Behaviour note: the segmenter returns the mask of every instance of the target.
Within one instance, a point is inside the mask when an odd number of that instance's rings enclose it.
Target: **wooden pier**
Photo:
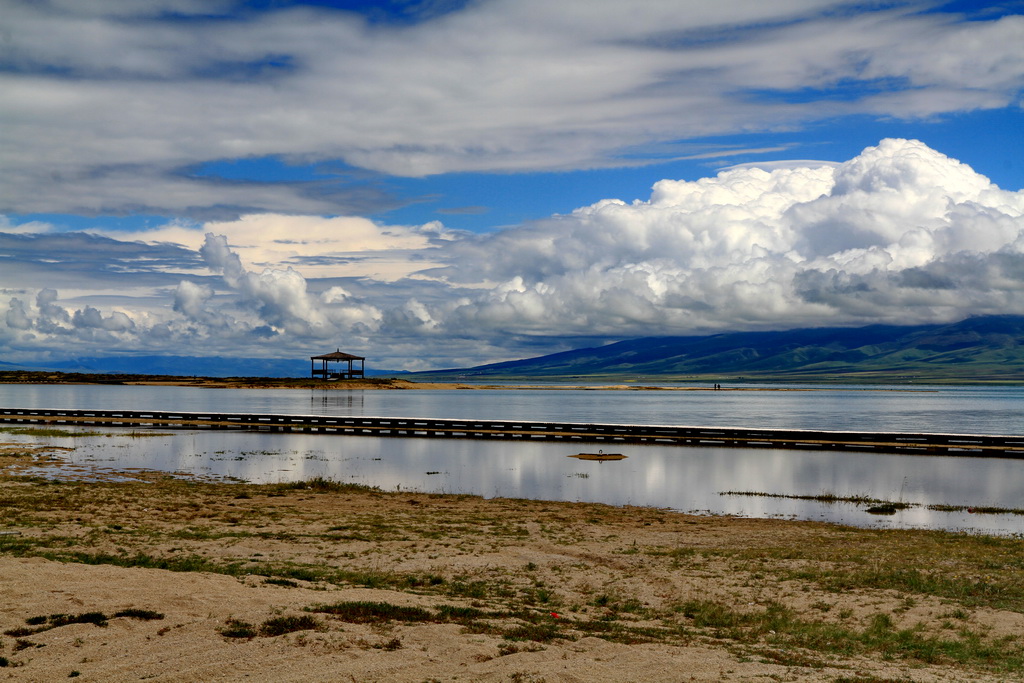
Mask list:
[[[409,418],[154,411],[15,409],[0,408],[0,423],[203,429],[228,429],[254,431],[296,432],[387,437],[420,437],[486,439],[504,441],[547,441],[580,443],[706,446],[874,452],[883,453],[1024,458],[1024,436],[880,432],[831,431],[651,425],[594,424],[513,420],[476,420]]]

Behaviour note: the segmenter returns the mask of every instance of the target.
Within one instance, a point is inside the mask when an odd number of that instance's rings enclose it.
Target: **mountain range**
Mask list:
[[[957,323],[910,326],[877,325],[855,328],[814,328],[767,332],[739,332],[697,336],[668,336],[646,337],[526,359],[486,365],[467,369],[413,374],[410,378],[458,377],[476,379],[607,379],[611,380],[668,379],[823,381],[870,381],[995,382],[1014,383],[1024,381],[1024,316],[986,316],[970,318]]]
[[[409,379],[537,380],[652,381],[688,380],[723,381],[747,380],[875,382],[1024,383],[1024,316],[986,316],[970,318],[957,323],[910,326],[877,325],[855,328],[812,328],[783,331],[724,333],[700,336],[651,336],[531,358],[460,369],[415,373],[398,373],[366,368],[366,375],[400,375]],[[128,373],[158,375],[222,377],[308,377],[309,369],[306,359],[233,358],[169,356],[122,356],[71,359],[66,361],[16,365],[0,362],[0,370],[42,370],[87,373]]]

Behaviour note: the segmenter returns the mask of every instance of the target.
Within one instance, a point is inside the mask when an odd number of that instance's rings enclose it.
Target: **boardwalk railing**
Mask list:
[[[968,455],[996,457],[1024,458],[1024,436],[834,431],[700,427],[692,426],[594,424],[513,420],[472,420],[421,418],[406,418],[156,411],[14,409],[0,408],[0,423],[64,425],[129,426],[171,428],[235,429],[240,430],[299,432],[390,437],[431,437],[506,440],[532,440],[611,444],[646,444],[866,451],[885,453]]]

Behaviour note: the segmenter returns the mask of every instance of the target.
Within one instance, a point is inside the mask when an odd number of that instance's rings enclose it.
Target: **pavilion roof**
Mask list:
[[[338,361],[359,360],[364,360],[366,358],[342,352],[339,349],[338,351],[326,354],[311,357],[311,360],[334,360]]]

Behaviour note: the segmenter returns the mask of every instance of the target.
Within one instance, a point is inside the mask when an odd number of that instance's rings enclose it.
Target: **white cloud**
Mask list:
[[[326,338],[338,332],[338,322],[350,326],[356,323],[372,326],[381,315],[374,307],[360,304],[347,297],[339,299],[335,296],[326,298],[313,296],[309,291],[306,279],[291,267],[282,270],[268,268],[259,273],[246,270],[237,254],[232,251],[223,235],[207,234],[201,252],[210,269],[221,274],[226,285],[238,295],[238,304],[243,307],[252,306],[261,322],[272,327],[276,333],[300,337]]]
[[[19,298],[12,298],[9,302],[9,306],[6,315],[6,324],[9,329],[14,330],[26,330],[31,328],[32,321],[30,319],[24,303]]]
[[[664,180],[656,184],[648,202],[607,200],[567,215],[451,245],[451,265],[440,273],[455,281],[496,283],[489,292],[453,306],[449,315],[459,329],[493,329],[626,336],[699,330],[769,328],[882,321],[907,323],[957,319],[973,313],[1024,313],[1024,302],[1014,298],[1024,287],[1024,274],[1019,268],[1024,217],[1024,194],[1002,191],[968,167],[915,141],[888,140],[837,167],[763,169],[737,168],[694,182]]]
[[[835,0],[687,3],[665,0],[623,3],[616,0],[496,0],[469,3],[458,11],[414,25],[373,25],[352,14],[311,8],[253,12],[232,19],[167,21],[162,12],[201,13],[203,2],[74,4],[16,2],[5,8],[5,39],[0,160],[6,170],[0,207],[13,212],[115,213],[128,210],[212,217],[264,212],[298,214],[360,213],[369,204],[389,201],[365,185],[340,189],[329,182],[292,184],[220,182],[191,175],[191,169],[206,161],[276,155],[293,161],[342,160],[354,166],[408,176],[456,171],[596,168],[624,164],[623,152],[701,137],[795,126],[848,113],[914,117],[1016,105],[1024,83],[1024,16],[960,23],[955,15],[919,12],[927,3],[907,2],[881,9]],[[233,7],[222,1],[212,11]]]
[[[214,293],[211,287],[185,280],[181,280],[174,293],[174,301],[173,310],[183,315],[186,319],[215,328],[223,328],[230,324],[230,319],[223,315],[215,312],[209,307],[209,303]]]
[[[217,249],[229,249],[240,263],[232,267],[238,269],[242,260],[260,267],[283,268],[294,265],[309,277],[331,276],[343,268],[348,277],[367,277],[388,281],[399,279],[430,265],[429,252],[436,245],[455,239],[458,234],[435,222],[419,226],[382,225],[358,216],[325,217],[272,214],[244,215],[236,220],[199,223],[174,222],[157,228],[133,232],[93,230],[89,233],[116,239],[180,245],[198,251],[207,243],[206,234],[210,232],[225,237],[225,244]],[[225,251],[219,258],[228,258]],[[415,262],[409,257],[417,255]]]
[[[485,235],[451,234],[436,224],[417,229],[379,225],[357,219],[263,216],[224,224],[234,237],[209,231],[192,249],[202,255],[202,268],[162,241],[179,231],[191,241],[198,226],[151,232],[154,241],[73,240],[68,249],[122,251],[136,260],[169,253],[181,267],[172,286],[140,287],[138,298],[109,299],[89,291],[89,272],[67,299],[46,287],[0,291],[0,310],[5,310],[0,346],[24,354],[36,349],[140,350],[288,357],[335,346],[370,357],[374,366],[396,368],[457,367],[560,350],[580,340],[810,326],[953,321],[975,314],[1024,314],[1024,192],[1003,191],[968,167],[913,140],[888,139],[844,163],[765,169],[740,166],[697,181],[661,180],[644,201],[608,199],[572,212]],[[308,244],[302,256],[312,263],[318,247],[329,250],[346,241],[329,228],[355,225],[352,257],[389,247],[406,278],[352,276],[349,263],[319,264],[316,278],[282,256],[281,236],[290,230]],[[142,271],[120,273],[126,286],[152,276]],[[240,253],[264,254],[271,263],[256,267]]]

